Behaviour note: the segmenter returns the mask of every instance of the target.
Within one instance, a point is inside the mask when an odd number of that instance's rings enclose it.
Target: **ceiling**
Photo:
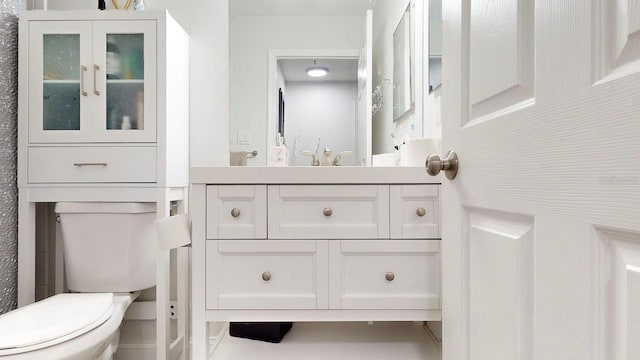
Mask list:
[[[285,81],[336,81],[357,81],[358,59],[320,59],[316,61],[318,66],[326,67],[330,70],[326,77],[316,78],[309,77],[306,73],[306,69],[313,66],[313,59],[280,59],[278,61],[282,69]]]
[[[332,16],[364,16],[366,9],[373,9],[377,0],[230,0],[230,8],[231,16]]]

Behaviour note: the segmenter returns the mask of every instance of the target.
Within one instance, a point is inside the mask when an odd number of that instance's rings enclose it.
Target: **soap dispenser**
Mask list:
[[[332,166],[333,164],[331,156],[332,152],[329,148],[325,148],[323,154],[323,156],[321,162],[321,166]]]

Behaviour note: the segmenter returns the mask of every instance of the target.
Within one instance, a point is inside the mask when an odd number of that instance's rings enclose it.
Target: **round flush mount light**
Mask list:
[[[306,69],[306,72],[308,76],[313,77],[322,77],[326,76],[329,72],[329,69],[325,67],[317,66],[316,67],[316,62],[314,59],[314,66],[311,67]]]
[[[323,67],[311,67],[306,70],[307,75],[311,77],[323,77],[327,75],[329,71],[327,68]]]

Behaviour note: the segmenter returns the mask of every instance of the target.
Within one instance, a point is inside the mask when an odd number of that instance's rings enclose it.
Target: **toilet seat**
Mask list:
[[[0,356],[17,354],[37,350],[64,342],[86,333],[101,325],[111,317],[114,311],[113,302],[114,298],[112,293],[85,293],[81,294],[60,294],[10,312],[0,316],[0,343]]]

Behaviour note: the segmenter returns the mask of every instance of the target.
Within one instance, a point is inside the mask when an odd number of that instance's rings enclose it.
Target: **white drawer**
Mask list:
[[[330,258],[329,267],[330,274],[329,305],[330,309],[440,309],[440,240],[372,240],[368,241],[344,240],[330,242],[329,247]]]
[[[29,147],[28,152],[28,183],[153,183],[157,182],[156,171],[156,147],[133,147],[129,146],[103,147],[90,146],[92,147]]]
[[[327,240],[220,240],[207,242],[206,295],[207,309],[308,309],[327,308],[327,279],[328,273]]]
[[[350,186],[330,185],[294,185],[269,186],[269,238],[297,239],[310,238],[338,239],[361,238],[389,238],[389,233],[388,223],[389,219],[388,186],[370,185],[354,185]]]
[[[267,230],[267,198],[265,185],[222,185],[220,186],[207,186],[207,239],[225,238],[230,239],[239,239],[266,238]]]
[[[439,220],[439,203],[438,198],[439,185],[390,185],[390,234],[391,238],[400,239],[440,239]]]

